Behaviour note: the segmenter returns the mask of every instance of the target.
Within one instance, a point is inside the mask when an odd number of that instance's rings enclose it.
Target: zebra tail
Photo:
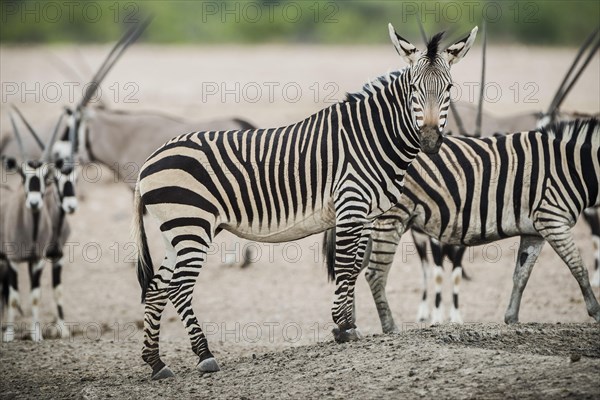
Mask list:
[[[145,231],[143,217],[145,208],[141,198],[138,181],[135,188],[134,199],[134,214],[132,226],[132,235],[135,241],[138,254],[137,273],[138,281],[142,290],[141,297],[142,304],[145,303],[146,292],[154,275],[153,263],[150,254]]]
[[[328,281],[335,281],[335,236],[336,232],[335,227],[328,230],[324,232],[323,245],[322,252],[325,259],[328,275]]]

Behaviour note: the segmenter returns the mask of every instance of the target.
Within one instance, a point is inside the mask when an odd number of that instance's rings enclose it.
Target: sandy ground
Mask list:
[[[281,245],[253,244],[258,260],[245,270],[223,265],[227,259],[241,257],[246,244],[225,233],[220,236],[195,289],[194,308],[205,329],[212,349],[224,371],[202,379],[192,368],[195,363],[183,327],[170,305],[163,317],[163,353],[179,377],[166,383],[147,383],[149,371],[140,359],[143,311],[132,258],[133,249],[129,235],[132,194],[108,169],[89,166],[80,171],[80,208],[70,221],[73,231],[69,245],[72,252],[64,270],[65,314],[74,338],[67,340],[48,340],[38,345],[25,340],[0,345],[0,397],[137,397],[158,394],[169,397],[181,394],[217,397],[307,397],[328,396],[385,397],[436,395],[447,397],[503,397],[508,387],[514,397],[565,397],[571,394],[599,397],[600,341],[598,325],[591,323],[577,284],[566,266],[547,245],[544,249],[523,297],[520,320],[547,324],[506,328],[501,324],[510,293],[517,238],[470,249],[465,266],[473,280],[462,284],[460,302],[466,326],[419,329],[414,321],[420,296],[421,269],[409,236],[403,237],[386,292],[402,334],[395,336],[374,336],[382,332],[367,283],[360,277],[357,290],[357,324],[368,339],[348,346],[331,343],[333,286],[326,281],[319,236]],[[233,115],[246,118],[258,125],[273,126],[297,120],[325,106],[326,84],[333,82],[337,100],[345,91],[358,89],[365,80],[402,64],[391,47],[260,47],[254,48],[170,47],[133,47],[111,74],[103,87],[111,107],[119,109],[155,109],[196,118]],[[576,50],[511,47],[490,49],[488,76],[500,85],[504,94],[486,108],[496,114],[544,109]],[[40,65],[40,55],[51,53],[68,60],[79,57],[96,66],[107,51],[107,47],[0,48],[0,72],[3,88],[1,123],[3,132],[7,127],[7,104],[20,104],[23,92],[7,95],[7,83],[45,87],[53,82],[64,88],[67,80],[51,67]],[[600,110],[598,74],[586,73],[566,104],[568,109],[591,112]],[[48,104],[41,88],[39,102],[27,97],[21,107],[37,127],[51,121],[69,100],[65,89],[58,101]],[[256,82],[264,91],[261,100],[251,103],[241,90],[239,99],[206,94],[207,85],[234,87],[236,82],[249,88]],[[42,316],[44,330],[51,334],[54,311],[49,270],[43,275]],[[470,82],[479,69],[479,51],[476,47],[454,70],[456,82]],[[266,82],[299,85],[303,92],[297,102],[287,101],[278,89],[270,102]],[[23,265],[19,277],[25,316],[19,319],[18,334],[25,337],[31,309],[27,301],[28,275]],[[580,222],[574,230],[586,264],[592,266],[593,252],[589,229]],[[138,86],[137,103],[128,103],[120,96],[115,105],[109,88],[134,82]],[[536,83],[538,103],[527,103],[509,90],[516,81],[520,87],[529,82]],[[162,245],[156,227],[147,219],[147,229],[155,260],[162,258]],[[444,288],[444,302],[449,310],[451,289],[447,278]],[[580,362],[570,362],[573,351],[583,356]],[[600,69],[597,56],[589,71]],[[321,88],[316,100],[311,85]]]
[[[329,342],[277,351],[257,352],[246,356],[226,355],[221,357],[222,372],[202,375],[193,368],[193,361],[181,340],[169,340],[163,343],[163,351],[177,376],[173,379],[157,382],[146,379],[148,371],[137,362],[139,342],[130,340],[47,341],[39,345],[28,342],[11,343],[11,351],[2,353],[0,371],[2,378],[0,389],[4,398],[75,398],[88,399],[111,398],[236,398],[244,399],[265,398],[334,398],[494,398],[511,399],[534,398],[571,398],[594,399],[600,396],[598,381],[600,374],[600,332],[594,324],[529,324],[508,327],[495,324],[476,324],[459,327],[449,325],[432,328],[414,329],[395,335],[373,335],[359,342],[341,345]],[[36,354],[36,368],[31,368],[29,354]]]

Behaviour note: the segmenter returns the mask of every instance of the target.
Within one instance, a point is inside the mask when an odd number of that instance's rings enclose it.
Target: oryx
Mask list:
[[[28,262],[31,280],[32,324],[31,338],[36,341],[42,340],[42,331],[39,321],[40,279],[45,257],[52,248],[56,215],[61,205],[59,198],[65,198],[65,193],[60,193],[58,188],[67,186],[55,184],[55,180],[62,178],[51,162],[51,148],[56,139],[63,116],[59,120],[50,139],[46,144],[40,158],[27,157],[20,134],[11,113],[10,117],[16,139],[21,151],[21,164],[14,157],[3,157],[3,166],[8,171],[15,171],[20,175],[22,184],[13,190],[5,186],[1,187],[0,204],[0,263],[4,264],[3,286],[8,305],[6,328],[3,339],[8,342],[14,339],[14,323],[15,313],[20,307],[17,279],[17,263]],[[59,325],[62,320],[61,303],[59,303]],[[70,207],[74,204],[70,201],[67,201]],[[61,230],[69,228],[64,224]],[[57,301],[61,300],[59,295]]]

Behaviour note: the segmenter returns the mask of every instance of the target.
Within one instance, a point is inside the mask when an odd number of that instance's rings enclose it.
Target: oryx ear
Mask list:
[[[7,171],[11,172],[16,171],[18,166],[15,158],[6,156],[2,156],[2,163],[4,167]]]
[[[471,47],[476,37],[476,35],[479,27],[475,26],[472,30],[469,35],[453,44],[446,49],[444,53],[443,53],[449,65],[455,64],[463,58],[467,53]]]
[[[390,22],[388,25],[390,38],[396,49],[398,53],[404,60],[406,62],[411,65],[415,63],[417,59],[418,53],[417,48],[409,42],[397,34],[394,28]]]

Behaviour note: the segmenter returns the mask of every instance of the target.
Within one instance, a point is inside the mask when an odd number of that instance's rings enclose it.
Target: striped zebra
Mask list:
[[[378,311],[384,332],[397,331],[385,294],[385,286],[400,237],[408,228],[415,227],[444,244],[468,246],[490,243],[503,238],[521,236],[513,280],[513,288],[505,319],[506,323],[516,323],[523,291],[543,245],[547,241],[568,266],[581,288],[588,312],[596,321],[600,321],[600,307],[591,288],[587,272],[579,251],[575,245],[571,229],[584,209],[600,206],[600,120],[594,119],[555,123],[540,130],[482,139],[458,137],[448,137],[437,155],[419,155],[407,172],[404,193],[399,204],[378,218],[373,225],[371,251],[366,274]],[[452,275],[455,281],[453,307],[458,314],[458,290],[461,274],[458,267]],[[441,278],[441,266],[435,276]]]
[[[594,209],[588,209],[584,210],[584,216],[587,223],[590,227],[592,236],[593,244],[593,249],[595,254],[594,265],[594,272],[592,276],[591,281],[592,286],[596,287],[600,287],[600,211],[599,207]]]
[[[373,219],[388,210],[400,200],[405,171],[420,151],[437,152],[442,142],[442,132],[446,121],[451,83],[450,68],[467,53],[475,38],[477,29],[445,50],[440,49],[441,34],[435,35],[421,52],[397,34],[390,23],[389,33],[396,50],[410,66],[364,86],[362,91],[295,124],[279,128],[213,132],[194,132],[174,138],[153,153],[141,169],[135,193],[134,235],[139,248],[138,275],[145,307],[145,338],[142,357],[153,369],[152,379],[171,377],[174,373],[160,360],[158,344],[161,314],[168,300],[172,302],[188,332],[194,353],[199,357],[198,369],[203,373],[220,370],[192,309],[192,293],[197,276],[206,259],[206,250],[217,233],[224,229],[246,239],[269,242],[280,242],[294,240],[337,226],[335,261],[337,279],[332,317],[338,327],[333,332],[339,342],[359,339],[352,313],[355,280],[360,270]],[[144,206],[159,224],[166,249],[166,257],[158,270],[154,272],[144,229],[142,216]]]
[[[450,122],[446,129],[454,127],[462,136],[481,137],[482,133],[493,135],[523,131],[547,125],[553,122],[589,118],[595,116],[578,113],[567,113],[559,111],[561,105],[587,66],[600,45],[600,40],[593,41],[598,38],[598,28],[585,40],[557,89],[546,112],[518,114],[500,118],[488,115],[483,116],[483,89],[485,85],[486,45],[487,34],[484,24],[482,44],[482,66],[478,107],[469,109],[462,105],[459,116],[457,104],[451,103],[450,114]],[[452,279],[456,284],[452,289],[457,291],[461,278],[470,279],[461,265],[466,248],[459,245],[447,245],[427,236],[414,226],[411,232],[417,252],[420,256],[423,276],[422,297],[417,316],[417,321],[427,321],[429,317],[429,309],[427,299],[427,290],[430,267],[428,252],[429,245],[434,266],[433,270],[435,291],[435,297],[431,323],[443,323],[444,315],[441,305],[441,291],[443,280],[443,258],[448,258],[452,264],[452,274],[462,273],[462,277]],[[596,252],[595,271],[590,281],[593,287],[600,285],[600,272],[599,268],[600,250],[597,246],[600,233],[599,223],[600,217],[596,209],[588,209],[584,211],[585,220],[592,230],[592,237]],[[450,322],[462,323],[456,300],[450,311]],[[469,126],[469,133],[463,126]],[[423,36],[423,27],[419,23]],[[464,125],[464,121],[471,122]]]

